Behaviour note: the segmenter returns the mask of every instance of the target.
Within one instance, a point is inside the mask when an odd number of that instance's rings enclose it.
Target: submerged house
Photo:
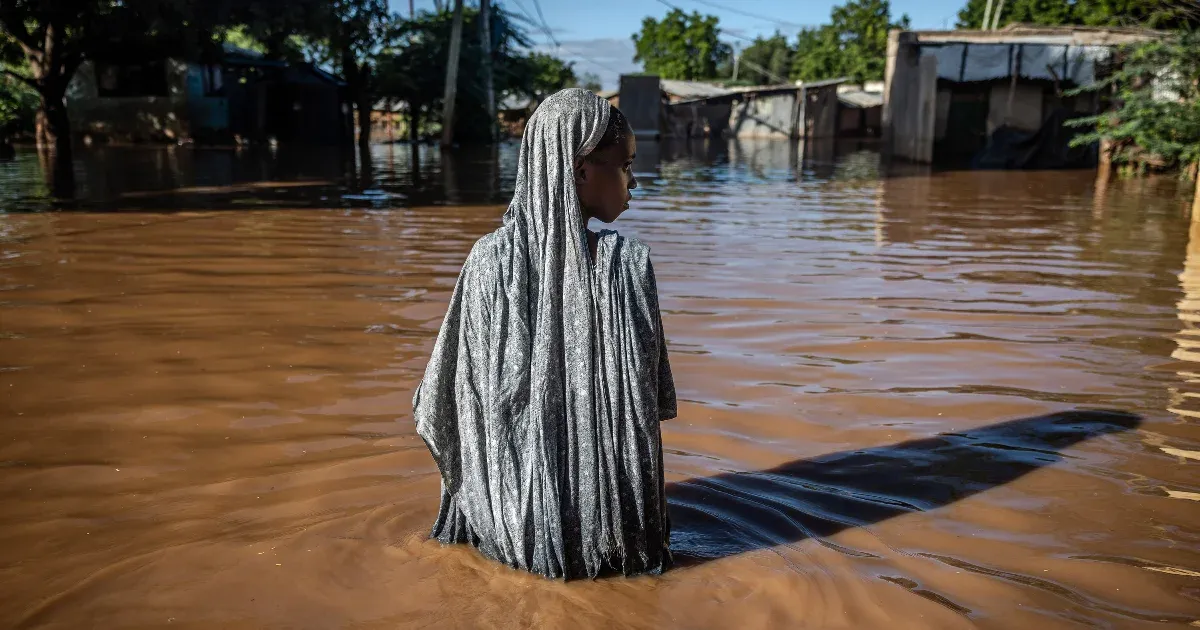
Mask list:
[[[870,81],[861,85],[840,84],[837,89],[838,107],[837,137],[863,138],[880,136],[882,127],[883,91],[883,81]]]
[[[885,151],[896,157],[922,163],[965,164],[987,168],[1049,168],[1091,165],[1096,162],[1096,149],[1071,149],[1068,145],[1074,131],[1062,123],[1071,118],[1097,113],[1105,106],[1094,94],[1068,95],[1069,89],[1092,85],[1112,69],[1116,47],[1162,36],[1156,31],[1129,28],[1039,27],[1013,25],[997,31],[893,31],[889,36],[882,119]]]
[[[68,89],[67,104],[75,134],[93,139],[131,141],[194,141],[218,143],[276,140],[283,143],[334,144],[343,141],[352,131],[349,107],[342,80],[310,64],[293,64],[265,59],[256,52],[226,46],[219,60],[207,63],[168,59],[155,60],[97,59],[81,65]]]
[[[837,89],[846,79],[787,85],[740,87],[726,87],[706,82],[666,80],[650,75],[627,75],[621,77],[621,91],[608,99],[620,106],[638,137],[659,138],[727,137],[776,139],[831,138],[838,134],[838,114],[840,105]]]

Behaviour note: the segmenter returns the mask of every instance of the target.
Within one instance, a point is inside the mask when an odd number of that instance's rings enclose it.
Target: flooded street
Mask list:
[[[474,240],[497,227],[515,174],[516,146],[444,160],[423,148],[416,174],[408,147],[376,146],[370,179],[343,176],[338,155],[111,148],[82,154],[77,170],[81,201],[58,213],[51,209],[36,153],[0,165],[0,607],[0,628],[567,628],[1127,628],[1200,626],[1200,224],[1186,215],[1191,193],[1172,179],[1120,181],[1097,197],[1091,172],[925,172],[882,168],[877,153],[850,148],[808,161],[786,144],[733,144],[639,148],[635,203],[614,227],[651,245],[680,405],[678,418],[662,425],[677,568],[663,576],[561,583],[520,573],[426,538],[438,508],[438,471],[414,429],[410,405],[462,261]]]

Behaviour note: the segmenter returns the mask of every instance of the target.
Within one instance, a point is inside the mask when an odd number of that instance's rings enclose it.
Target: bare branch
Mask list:
[[[27,55],[32,56],[39,51],[37,39],[28,30],[21,16],[15,12],[7,11],[0,11],[0,33],[6,34],[11,37],[19,43]]]

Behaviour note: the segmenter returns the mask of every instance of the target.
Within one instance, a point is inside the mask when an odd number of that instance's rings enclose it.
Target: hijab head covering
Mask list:
[[[612,109],[607,101],[584,89],[566,89],[547,98],[529,119],[522,141],[515,192],[500,229],[478,240],[464,264],[423,380],[413,399],[417,429],[438,465],[442,478],[442,506],[432,535],[444,542],[467,542],[500,562],[552,577],[596,576],[605,565],[629,573],[663,569],[669,558],[664,496],[662,492],[658,356],[664,356],[656,294],[644,246],[639,243],[621,258],[640,261],[639,284],[623,280],[621,274],[593,271],[574,175],[575,162],[593,151],[606,132]],[[631,299],[619,314],[601,314],[593,293],[648,291],[655,297]],[[601,329],[608,335],[631,337],[624,343],[601,344]],[[637,357],[612,356],[610,344]],[[656,471],[649,483],[641,478],[646,469]],[[670,388],[670,416],[674,413],[674,389]],[[618,237],[607,250],[613,260]],[[623,288],[609,289],[615,277]]]

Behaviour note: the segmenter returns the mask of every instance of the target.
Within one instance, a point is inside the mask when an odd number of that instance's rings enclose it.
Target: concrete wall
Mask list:
[[[772,94],[754,95],[735,103],[732,107],[729,119],[729,125],[732,136],[740,138],[761,138],[790,139],[799,137],[798,121],[800,102],[800,91],[798,90]],[[830,115],[830,123],[836,128],[836,111]],[[836,105],[836,92],[833,99]]]
[[[937,116],[937,58],[930,56],[922,56],[911,34],[894,31],[889,35],[885,82],[883,119],[885,152],[896,157],[922,163],[931,163]]]
[[[663,118],[660,81],[658,76],[642,76],[622,75],[620,87],[620,108],[630,125],[636,137],[658,137],[661,133],[662,118]]]
[[[99,97],[94,64],[86,61],[77,72],[68,89],[67,104],[74,134],[133,141],[173,140],[187,137],[189,133],[187,100],[188,84],[188,68],[186,63],[168,60],[166,64],[168,96],[128,97]]]

